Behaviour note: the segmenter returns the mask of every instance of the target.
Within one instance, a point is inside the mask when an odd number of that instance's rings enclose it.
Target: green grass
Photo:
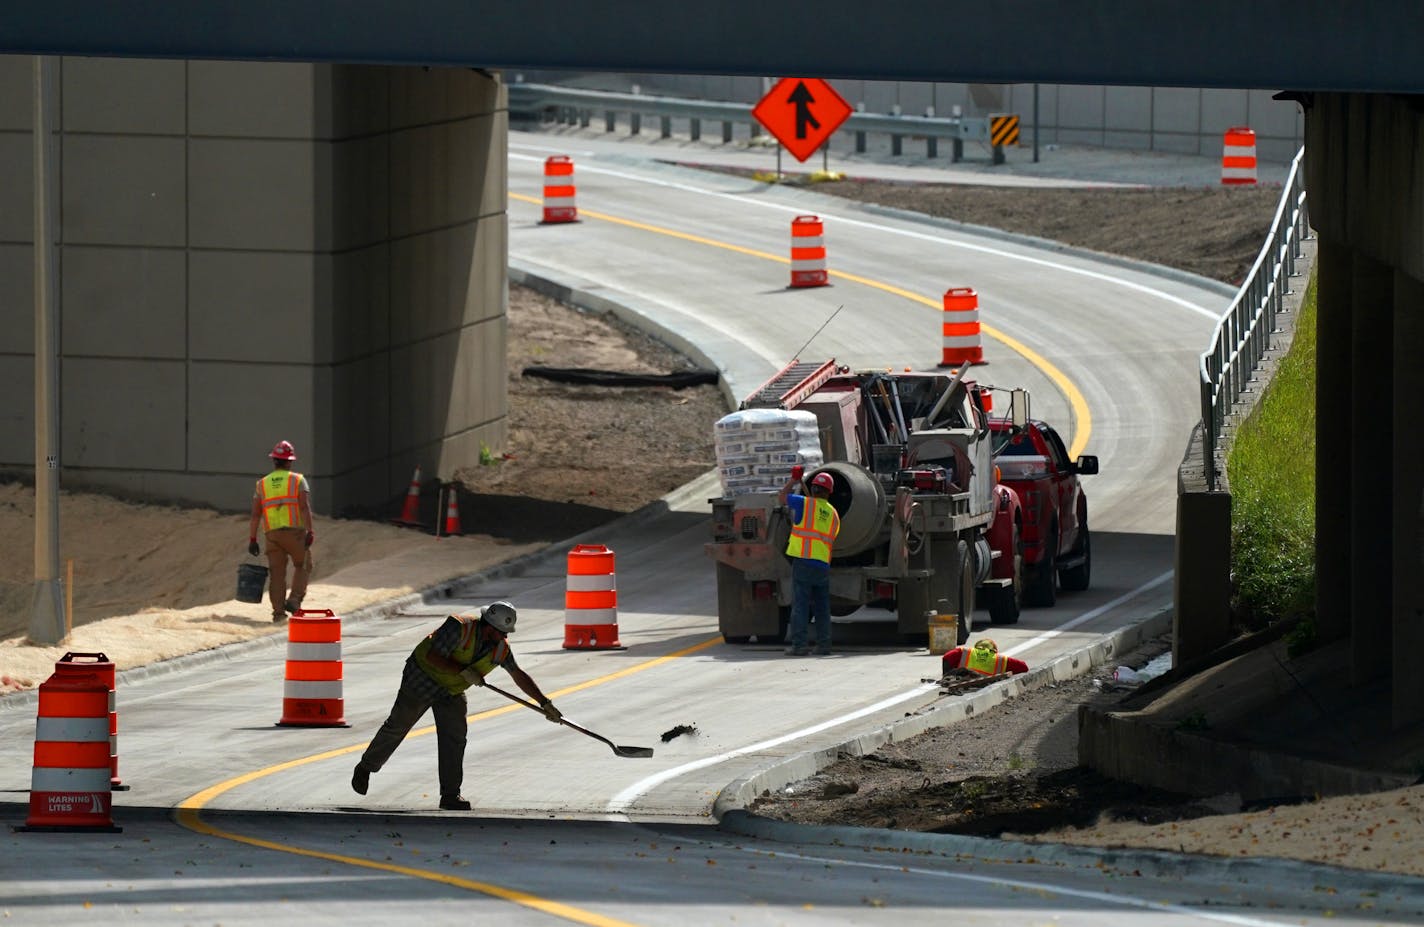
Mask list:
[[[1287,617],[1302,616],[1305,620],[1295,635],[1302,638],[1296,649],[1308,649],[1312,635],[1299,633],[1313,626],[1315,582],[1314,546],[1315,530],[1315,438],[1316,289],[1313,275],[1296,321],[1294,340],[1259,404],[1242,425],[1226,462],[1232,501],[1233,612],[1248,628],[1259,628]]]

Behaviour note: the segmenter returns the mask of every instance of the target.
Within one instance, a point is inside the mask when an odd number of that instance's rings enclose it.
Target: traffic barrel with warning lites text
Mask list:
[[[320,727],[349,727],[344,718],[343,675],[341,640],[341,621],[330,609],[314,610],[301,609],[295,612],[289,621],[283,697],[283,712],[278,726]]]
[[[576,187],[574,179],[574,164],[568,156],[553,156],[546,159],[544,170],[543,205],[543,224],[554,223],[575,222],[578,218],[576,203]]]
[[[567,556],[567,575],[564,649],[623,649],[618,637],[615,553],[604,545],[580,545],[573,546]]]
[[[794,217],[791,226],[791,287],[813,287],[829,285],[822,220],[813,214]]]
[[[112,819],[110,712],[111,686],[95,668],[98,663],[109,663],[105,654],[67,654],[56,663],[55,671],[39,688],[29,813],[22,831],[94,831],[119,832]],[[94,658],[97,663],[78,663],[75,658]]]

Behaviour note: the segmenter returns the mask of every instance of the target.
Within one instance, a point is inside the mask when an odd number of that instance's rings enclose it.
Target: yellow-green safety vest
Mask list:
[[[508,658],[510,652],[507,642],[502,640],[476,659],[476,652],[480,643],[478,623],[480,619],[474,616],[452,615],[446,619],[458,621],[462,625],[458,646],[448,654],[449,658],[464,666],[474,666],[483,676],[487,676],[494,668]],[[452,673],[436,667],[428,659],[435,631],[414,648],[412,655],[421,668],[450,694],[460,694],[470,686],[458,672]]]
[[[257,483],[258,492],[262,499],[262,510],[265,522],[265,530],[270,531],[291,527],[307,527],[301,523],[300,500],[300,491],[303,479],[301,474],[283,469],[275,469]]]
[[[1004,670],[1006,659],[1002,657],[996,652],[985,649],[976,648],[971,650],[965,667],[973,672],[985,675],[996,675]]]
[[[838,513],[828,500],[808,496],[804,498],[802,517],[792,528],[786,552],[788,556],[818,560],[829,565],[832,553],[832,544],[839,532],[840,520]]]

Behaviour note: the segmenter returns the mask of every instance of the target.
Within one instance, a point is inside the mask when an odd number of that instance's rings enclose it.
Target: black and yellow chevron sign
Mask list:
[[[990,118],[990,136],[992,146],[996,147],[1012,145],[1017,145],[1019,140],[1020,117],[1016,115],[997,115]]]

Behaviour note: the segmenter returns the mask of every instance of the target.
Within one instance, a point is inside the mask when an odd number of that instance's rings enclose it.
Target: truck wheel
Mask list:
[[[723,634],[725,644],[740,645],[748,644],[751,639],[751,635],[729,635]]]
[[[1016,624],[1019,620],[1024,591],[1022,543],[1016,523],[1013,531],[1011,549],[1015,552],[1010,586],[997,588],[993,591],[988,604],[991,623],[1002,624]]]
[[[1084,591],[1088,589],[1090,584],[1091,562],[1091,539],[1088,526],[1085,521],[1082,526],[1079,552],[1083,558],[1078,565],[1060,571],[1059,577],[1062,587],[1065,591]]]
[[[958,605],[960,617],[957,630],[957,646],[965,646],[973,627],[973,615],[975,607],[975,599],[976,585],[974,581],[975,573],[971,551],[967,545],[961,544],[960,556],[961,554],[958,595],[959,599]]]
[[[1056,560],[1057,542],[1057,528],[1049,532],[1048,545],[1044,561],[1029,574],[1024,593],[1025,602],[1034,606],[1051,607],[1056,604],[1057,580]]]

